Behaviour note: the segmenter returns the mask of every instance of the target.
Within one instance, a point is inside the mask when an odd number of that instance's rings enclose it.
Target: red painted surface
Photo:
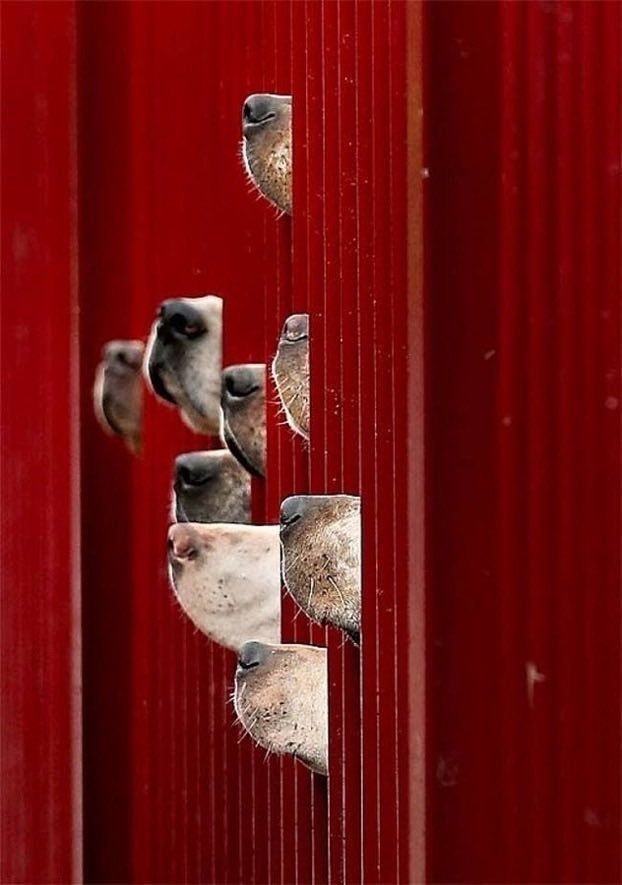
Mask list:
[[[611,882],[620,880],[620,667],[620,552],[619,548],[620,430],[620,4],[442,4],[425,7],[426,135],[426,295],[428,707],[428,874],[432,881]]]
[[[10,3],[2,5],[2,206],[1,395],[1,522],[2,530],[0,624],[1,662],[1,697],[0,880],[7,883],[70,882],[81,880],[79,633],[79,485],[76,200],[75,8],[71,2],[60,6]]]
[[[407,232],[408,200],[405,4],[299,4],[300,30],[295,36],[306,52],[294,55],[297,141],[294,234],[294,266],[307,297],[311,316],[311,491],[362,494],[364,551],[362,655],[339,634],[329,631],[331,740],[329,796],[329,854],[331,882],[408,881],[413,875],[409,866],[409,791],[417,764],[408,733],[410,686],[408,628],[408,562],[403,553],[411,529],[406,481],[400,477],[408,460],[410,409],[418,406],[405,399],[409,367],[408,334]],[[382,121],[370,122],[374,108],[387,108]]]
[[[267,761],[239,735],[226,702],[231,686],[234,659],[195,634],[173,606],[164,571],[163,550],[171,459],[178,450],[204,444],[181,429],[176,417],[154,402],[148,404],[145,454],[141,464],[129,466],[93,423],[85,424],[84,534],[91,553],[85,564],[85,580],[93,589],[86,608],[85,629],[98,635],[85,657],[85,681],[99,700],[85,714],[85,746],[108,762],[87,772],[87,868],[93,879],[133,877],[143,881],[325,881],[330,867],[332,880],[358,881],[364,864],[368,880],[405,876],[408,842],[397,843],[398,821],[408,830],[408,777],[396,778],[397,741],[406,760],[407,705],[396,716],[398,684],[408,680],[408,667],[393,667],[393,654],[407,660],[406,619],[398,624],[398,569],[405,587],[406,563],[398,564],[394,526],[400,508],[402,531],[406,531],[406,486],[398,488],[381,535],[374,531],[377,483],[390,488],[407,444],[406,413],[397,414],[396,395],[382,396],[364,374],[379,368],[355,358],[373,341],[383,352],[380,384],[390,388],[391,373],[406,371],[406,326],[394,336],[393,316],[384,309],[385,298],[406,299],[405,11],[278,3],[230,7],[221,4],[82,7],[80,19],[83,345],[85,382],[103,340],[112,335],[145,335],[158,301],[171,294],[211,291],[225,295],[225,362],[271,359],[282,322],[293,310],[312,313],[313,431],[310,459],[270,407],[268,479],[255,485],[255,515],[258,520],[276,521],[281,498],[294,491],[365,491],[368,561],[381,543],[391,550],[382,580],[372,576],[370,598],[386,603],[368,612],[370,647],[385,642],[384,672],[376,679],[377,655],[371,652],[360,698],[359,653],[338,634],[331,635],[331,787],[288,759]],[[290,92],[296,95],[297,205],[302,206],[293,226],[249,192],[237,156],[241,100],[249,91]],[[392,90],[397,109],[391,121],[395,150],[388,154],[383,133],[362,140],[357,164],[350,163],[347,135],[376,93],[388,102]],[[325,632],[309,625],[284,599],[283,638],[325,644]],[[376,451],[388,447],[379,477],[364,472],[365,440],[377,433]],[[364,739],[368,805],[361,806],[361,715],[368,718]],[[368,181],[375,178],[390,200],[370,202]],[[131,501],[109,533],[103,528],[122,499]],[[374,75],[360,62],[374,51],[381,60]],[[127,815],[114,813],[119,802],[131,809],[129,838]],[[113,654],[112,670],[102,671],[100,660]],[[327,134],[320,139],[316,119],[326,120]],[[362,270],[357,237],[368,257]],[[118,758],[120,778],[107,776]],[[377,716],[387,717],[387,727],[378,732]],[[339,386],[349,391],[341,404]]]
[[[255,515],[258,520],[276,521],[281,497],[305,489],[356,492],[362,488],[362,439],[378,424],[392,437],[393,396],[382,413],[376,393],[360,408],[361,362],[350,357],[376,335],[378,347],[386,347],[386,379],[390,373],[392,332],[380,299],[371,298],[357,323],[357,203],[365,199],[363,177],[376,175],[387,189],[392,159],[365,140],[359,169],[348,162],[348,147],[335,137],[356,122],[355,95],[364,109],[373,89],[390,90],[389,66],[380,64],[375,85],[361,69],[360,58],[370,53],[374,26],[381,55],[393,46],[404,67],[403,8],[392,17],[350,5],[339,10],[281,4],[228,8],[222,5],[124,7],[115,4],[81,8],[81,128],[83,345],[85,380],[89,378],[101,342],[111,335],[144,335],[159,300],[172,293],[215,292],[225,295],[225,362],[271,359],[283,320],[294,310],[312,312],[313,412],[316,423],[310,458],[270,407],[268,482],[255,484]],[[396,641],[396,607],[386,604],[387,691],[379,708],[391,717],[377,756],[375,655],[371,660],[366,695],[361,707],[358,652],[339,635],[331,635],[332,772],[329,803],[325,782],[289,760],[267,760],[238,735],[227,699],[231,686],[234,659],[195,634],[174,608],[166,582],[163,553],[171,459],[179,449],[200,445],[164,407],[149,401],[144,461],[131,467],[92,422],[85,424],[84,534],[91,553],[85,564],[85,581],[91,588],[84,628],[98,635],[85,657],[85,681],[99,700],[85,714],[85,744],[108,762],[87,772],[87,868],[92,879],[133,877],[143,881],[325,881],[329,863],[333,880],[361,878],[361,841],[369,845],[368,878],[398,876],[397,848],[385,856],[371,830],[397,844],[397,778],[384,779],[381,768],[395,769],[396,723],[405,731],[407,707],[396,720],[395,669],[388,663]],[[296,140],[300,140],[296,200],[302,208],[294,227],[249,193],[236,153],[242,97],[253,90],[292,91],[296,94]],[[385,227],[388,209],[381,204],[365,226],[365,285],[372,291],[372,258],[387,269],[382,282],[388,298],[395,288],[404,299],[405,251],[394,246]],[[404,79],[395,96],[403,102],[394,122],[400,172],[393,177],[394,229],[406,240]],[[283,627],[285,640],[326,642],[324,631],[311,627],[285,598]],[[364,815],[361,810],[360,711],[369,718],[369,792],[376,796]],[[313,122],[316,114],[326,120],[334,157],[325,153]],[[373,475],[368,474],[370,550],[375,550]],[[122,499],[132,500],[109,533],[104,527]],[[385,599],[397,596],[393,564],[389,564]],[[386,482],[395,475],[398,450],[386,462]],[[216,65],[205,47],[208,38],[221,54]],[[132,819],[114,811],[125,795]],[[289,52],[292,39],[309,47],[307,54]],[[345,224],[330,229],[326,218],[342,214]],[[101,654],[107,651],[113,670],[101,670]],[[340,383],[350,390],[342,408],[339,398]],[[107,776],[117,759],[119,778]],[[333,270],[342,264],[343,283]]]
[[[620,877],[620,650],[619,489],[620,467],[620,8],[614,4],[299,2],[96,4],[67,4],[4,4],[3,160],[2,475],[2,881],[79,881],[82,846],[85,882],[202,882],[618,881]],[[254,517],[276,522],[281,497],[296,491],[361,493],[363,501],[364,598],[362,653],[335,632],[313,627],[284,599],[283,638],[329,645],[330,662],[330,784],[289,760],[267,759],[239,732],[229,703],[235,658],[192,630],[168,589],[164,556],[172,459],[179,451],[206,446],[163,405],[147,397],[145,454],[138,461],[101,433],[92,416],[90,385],[102,343],[114,336],[144,337],[162,298],[207,292],[225,297],[225,363],[271,359],[282,322],[292,310],[311,314],[312,438],[308,449],[281,424],[271,390],[267,481],[254,483]],[[260,90],[294,93],[295,216],[280,218],[248,188],[237,154],[242,98]],[[75,567],[82,552],[83,753],[75,717],[73,660],[80,651]],[[35,364],[37,411],[24,396]],[[23,488],[39,484],[45,489],[43,508]],[[73,374],[80,362],[82,424]],[[79,351],[75,331],[79,258]],[[80,762],[84,771],[83,810],[78,795]],[[81,505],[81,548],[75,521]]]
[[[245,6],[244,29],[235,10],[216,5],[122,7],[115,4],[81,8],[82,91],[83,249],[86,256],[83,291],[92,293],[84,307],[85,375],[88,379],[101,342],[112,334],[145,335],[159,301],[170,294],[212,291],[225,297],[225,364],[271,357],[283,318],[292,310],[290,223],[250,194],[238,157],[242,98],[252,91],[291,91],[290,75],[278,58],[289,58],[287,20],[277,16],[277,6]],[[100,587],[91,600],[93,619],[110,656],[114,649],[118,673],[105,703],[85,718],[86,737],[114,764],[116,754],[101,723],[118,707],[119,691],[123,695],[126,723],[115,730],[127,778],[116,783],[97,770],[86,802],[92,810],[86,856],[91,878],[133,877],[142,881],[264,881],[305,877],[311,861],[311,776],[290,761],[268,760],[240,735],[229,703],[235,658],[196,634],[173,604],[163,564],[172,457],[178,451],[206,444],[182,429],[177,418],[158,403],[148,402],[145,458],[130,469],[130,503],[122,569],[97,541],[107,516],[128,493],[97,468],[112,446],[92,423],[87,429],[91,465],[85,468],[100,495],[85,498],[85,532],[92,535],[91,579]],[[305,485],[304,453],[298,452],[298,486],[293,483],[289,434],[275,425],[271,430],[271,476],[266,492],[256,483],[254,510],[257,521],[276,520],[281,496]],[[115,812],[117,789],[130,791],[131,826]],[[87,672],[101,700],[102,669],[95,654]],[[321,842],[321,800],[315,806],[316,841]],[[113,606],[120,623],[111,618],[111,570],[114,574]],[[114,76],[108,77],[111,51],[115,57]],[[116,224],[101,223],[110,213],[116,215]],[[125,527],[118,520],[114,533],[124,536]],[[232,70],[225,83],[220,75],[225,66]],[[285,50],[274,51],[274,33]],[[219,47],[217,64],[208,46]],[[122,677],[130,666],[131,683]],[[103,819],[99,807],[111,810]],[[323,849],[316,862],[325,863]]]

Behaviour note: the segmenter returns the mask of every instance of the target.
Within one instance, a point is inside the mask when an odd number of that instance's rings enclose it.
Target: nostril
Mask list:
[[[186,532],[181,532],[173,530],[169,536],[168,543],[169,555],[175,559],[180,560],[186,559],[190,560],[196,557],[197,552],[197,548],[191,535]]]
[[[215,478],[219,471],[219,461],[209,453],[187,453],[177,457],[175,461],[175,476],[177,481],[184,489],[197,488],[201,487],[211,480]]]
[[[186,486],[195,487],[202,486],[212,478],[207,471],[194,470],[186,466],[181,466],[178,470],[178,475],[181,482]]]
[[[305,507],[305,503],[303,498],[299,496],[293,496],[285,499],[282,503],[280,513],[280,523],[282,529],[289,528],[299,521],[300,521],[304,513]]]
[[[243,398],[259,390],[259,385],[252,371],[242,368],[227,369],[223,374],[225,391],[232,397]]]
[[[255,641],[248,641],[242,647],[238,659],[238,665],[243,670],[248,670],[253,669],[261,665],[267,658],[270,652],[270,648],[262,643]]]
[[[247,98],[243,106],[243,122],[247,125],[258,125],[275,118],[275,114],[272,101],[270,96],[258,94]]]
[[[202,316],[196,308],[182,299],[173,299],[163,303],[160,307],[158,314],[159,323],[158,330],[160,336],[168,337],[194,339],[206,332],[206,327]]]
[[[178,471],[178,476],[182,483],[186,485],[197,485],[194,473],[187,467],[182,466]]]
[[[196,337],[201,333],[202,329],[201,325],[197,321],[193,321],[180,312],[181,313],[175,313],[170,316],[168,323],[171,329],[180,335],[185,337],[192,338]]]
[[[235,379],[231,373],[227,373],[225,377],[225,389],[230,395],[235,396],[236,386]]]
[[[301,514],[294,513],[288,516],[281,515],[280,523],[282,527],[290,527],[301,519]]]

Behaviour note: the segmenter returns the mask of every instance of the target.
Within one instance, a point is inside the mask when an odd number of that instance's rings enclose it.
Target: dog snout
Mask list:
[[[295,524],[300,521],[309,510],[311,502],[309,496],[290,496],[281,503],[280,520],[281,532],[288,530]]]
[[[144,350],[144,347],[141,342],[133,341],[116,341],[108,342],[104,347],[102,353],[102,357],[108,366],[113,366],[125,369],[139,370],[141,368]]]
[[[203,453],[188,453],[178,456],[175,460],[175,485],[185,489],[202,487],[217,476],[220,469],[220,461]]]
[[[169,558],[178,561],[191,560],[197,556],[199,545],[199,540],[195,531],[186,524],[176,524],[169,529],[168,542]]]
[[[222,376],[222,388],[223,400],[228,397],[241,398],[248,396],[259,389],[259,384],[256,374],[247,366],[241,365],[239,366],[231,366],[224,370]]]
[[[179,340],[192,340],[203,334],[206,330],[205,322],[200,312],[193,306],[183,299],[169,299],[161,304],[158,317],[158,336],[162,341]]]
[[[128,367],[134,370],[138,370],[141,368],[143,352],[141,348],[129,346],[120,347],[114,357],[117,363],[124,367]]]
[[[303,340],[308,337],[308,314],[295,314],[287,318],[284,324],[281,335],[281,340],[285,342],[293,342]]]
[[[278,106],[274,96],[267,94],[254,94],[247,97],[243,106],[243,126],[251,129],[266,123],[276,117],[277,109]]]
[[[270,647],[258,641],[248,641],[242,647],[239,654],[238,663],[239,668],[246,671],[256,668],[265,662],[270,654]]]

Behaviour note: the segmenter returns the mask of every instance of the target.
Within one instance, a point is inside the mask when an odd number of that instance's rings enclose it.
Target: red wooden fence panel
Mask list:
[[[0,878],[2,882],[73,882],[81,879],[80,614],[79,547],[79,413],[77,407],[79,361],[77,332],[76,97],[75,90],[76,36],[74,3],[61,5],[8,3],[2,5],[2,191],[1,412],[1,526],[2,530],[0,627],[1,663],[1,731]]]
[[[415,26],[407,21],[418,12],[404,4],[298,4],[301,52],[295,55],[294,90],[296,106],[294,257],[297,284],[305,289],[311,320],[311,490],[318,493],[346,493],[362,495],[363,545],[363,596],[361,653],[337,631],[329,631],[330,715],[329,838],[330,882],[399,882],[420,878],[423,860],[421,848],[410,858],[410,809],[416,787],[421,785],[422,717],[413,729],[412,709],[422,710],[423,698],[418,674],[423,662],[423,646],[410,646],[409,617],[417,609],[420,622],[424,621],[419,588],[412,585],[416,568],[404,553],[412,541],[414,558],[422,548],[421,502],[409,498],[409,472],[422,463],[422,448],[408,431],[422,406],[410,373],[416,370],[418,328],[409,326],[409,317],[417,311],[417,294],[409,284],[409,185],[418,156],[414,129],[408,146],[408,59],[419,75]],[[407,47],[407,32],[415,42]]]
[[[314,863],[322,880],[326,854],[322,832],[322,799],[312,804],[312,776],[289,760],[268,759],[240,734],[229,699],[236,659],[198,634],[175,606],[166,577],[165,544],[172,459],[181,450],[204,447],[207,441],[184,430],[176,416],[151,398],[147,401],[145,454],[139,463],[117,470],[108,458],[122,458],[90,419],[85,426],[85,474],[94,494],[84,497],[84,532],[89,538],[90,621],[84,629],[97,635],[85,659],[85,683],[99,699],[85,714],[85,748],[107,762],[88,774],[86,865],[88,878],[101,881],[126,878],[138,881],[303,881]],[[81,141],[84,398],[89,399],[88,385],[101,342],[112,336],[145,336],[160,300],[172,294],[217,293],[225,298],[224,364],[265,361],[272,357],[283,318],[292,311],[290,222],[251,194],[239,158],[241,106],[246,95],[255,91],[291,92],[289,7],[284,4],[198,4],[100,5],[81,7]],[[306,488],[305,454],[276,422],[275,408],[270,429],[270,470],[265,492],[260,481],[254,484],[254,516],[258,522],[277,521],[281,496]],[[122,503],[124,513],[103,545],[97,541]],[[119,706],[123,716],[112,729],[117,741],[108,743],[106,721]],[[285,602],[284,636],[292,635],[293,604]],[[129,795],[128,813],[114,813],[124,791]],[[114,661],[103,675],[99,647]],[[294,630],[298,639],[305,639],[302,623]],[[116,763],[118,778],[106,776]]]
[[[439,4],[426,5],[424,21],[426,138],[426,374],[428,683],[427,790],[429,876],[432,881],[611,882],[620,881],[620,667],[620,548],[620,219],[621,89],[620,4],[579,3]]]
[[[161,406],[149,401],[144,462],[114,472],[118,487],[97,467],[111,441],[100,440],[93,424],[85,430],[85,483],[96,484],[85,501],[84,528],[92,552],[85,566],[92,591],[87,629],[100,633],[86,656],[85,678],[101,701],[85,715],[85,739],[93,754],[120,754],[119,773],[128,772],[132,785],[108,777],[106,764],[89,773],[87,861],[90,877],[105,880],[128,870],[139,880],[325,881],[328,848],[332,880],[358,881],[364,862],[370,881],[407,875],[406,839],[387,853],[380,843],[397,845],[398,824],[408,831],[408,774],[398,780],[398,759],[408,769],[408,702],[398,708],[396,691],[407,697],[408,666],[393,667],[393,655],[408,660],[407,621],[398,614],[407,603],[397,586],[406,587],[407,563],[398,564],[393,526],[399,515],[402,532],[408,532],[406,485],[398,485],[382,537],[376,537],[374,507],[379,481],[389,493],[407,445],[408,410],[397,410],[397,392],[385,398],[374,393],[378,383],[363,377],[361,355],[369,346],[384,352],[383,385],[407,370],[406,326],[400,326],[395,343],[391,299],[406,299],[406,153],[405,8],[269,4],[241,6],[206,4],[83,7],[81,11],[81,128],[84,372],[87,380],[101,342],[111,335],[145,335],[158,301],[170,294],[212,291],[225,295],[225,362],[270,360],[283,319],[294,310],[312,312],[313,433],[310,476],[304,448],[271,414],[265,508],[254,507],[258,519],[276,522],[281,498],[295,491],[361,491],[364,466],[360,453],[365,439],[380,435],[374,454],[387,447],[380,479],[367,472],[370,563],[380,542],[393,551],[383,581],[382,629],[370,608],[370,647],[386,642],[386,653],[369,653],[368,688],[361,708],[358,651],[339,636],[331,636],[331,726],[334,734],[328,846],[326,842],[326,784],[288,759],[263,762],[245,740],[240,745],[226,704],[234,661],[179,619],[166,584],[162,555],[170,465],[174,452],[198,444]],[[298,139],[296,199],[302,206],[292,242],[289,222],[249,196],[235,151],[243,95],[258,90],[289,92],[295,90],[295,126]],[[386,151],[387,134],[361,140],[359,166],[348,162],[348,142],[338,140],[365,110],[373,90],[397,108],[391,122],[394,151]],[[324,630],[309,627],[285,598],[283,638],[325,643]],[[96,541],[128,489],[134,504],[103,544]],[[360,712],[367,716],[364,744],[368,805],[362,816]],[[108,643],[119,679],[103,678],[97,650]],[[130,791],[132,837],[127,840],[127,817],[113,813],[123,791]],[[374,174],[389,200],[364,206]],[[108,744],[102,722],[119,704],[123,710]],[[254,839],[236,842],[249,814],[253,820]],[[379,62],[375,81],[364,62],[376,52]],[[361,275],[358,238],[365,238],[366,261]],[[113,77],[105,76],[111,55],[116,60]],[[133,675],[129,685],[120,676],[129,665]],[[122,565],[108,545],[126,553]],[[379,660],[388,670],[375,681]],[[390,718],[379,732],[378,716]],[[340,386],[347,388],[342,411]]]

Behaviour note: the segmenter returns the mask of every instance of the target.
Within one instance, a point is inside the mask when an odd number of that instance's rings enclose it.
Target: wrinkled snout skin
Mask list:
[[[93,392],[94,409],[97,419],[106,432],[120,436],[133,454],[138,454],[142,447],[143,385],[141,371],[144,348],[143,342],[135,340],[112,340],[105,345],[102,352],[102,360],[96,370]]]
[[[297,314],[288,317],[284,324],[279,340],[275,357],[272,364],[272,373],[280,400],[289,425],[293,431],[308,440],[309,436],[310,412],[309,377],[310,368],[309,359],[309,319],[307,314]]]
[[[265,364],[244,364],[229,367],[223,371],[221,400],[222,416],[222,438],[232,453],[246,470],[253,475],[263,477],[265,473],[266,453]]]
[[[250,642],[241,651],[235,675],[234,704],[237,716],[245,729],[260,746],[274,753],[291,755],[319,774],[328,775],[328,700],[327,649],[305,645],[281,645]]]
[[[346,495],[327,496],[294,496],[284,500],[281,507],[281,525],[280,532],[283,581],[289,593],[310,618],[317,623],[330,625],[345,631],[358,645],[360,636],[361,602],[361,541],[360,498]]]
[[[169,299],[161,304],[151,330],[146,349],[143,369],[148,386],[162,400],[179,408],[182,419],[189,427],[198,433],[218,434],[220,426],[220,379],[222,367],[222,299],[212,294],[200,297]]]
[[[177,522],[220,523],[251,523],[251,484],[250,477],[227,449],[188,453],[178,456],[175,462],[173,485],[173,510],[174,518]]]
[[[170,527],[168,541],[169,574],[173,591],[182,608],[198,629],[214,641],[237,652],[246,641],[252,638],[271,643],[280,642],[281,594],[279,568],[278,527],[222,524],[179,523]]]
[[[292,215],[292,97],[285,95],[255,94],[248,97],[244,102],[242,114],[243,149],[243,160],[250,179],[263,196],[284,213]]]

